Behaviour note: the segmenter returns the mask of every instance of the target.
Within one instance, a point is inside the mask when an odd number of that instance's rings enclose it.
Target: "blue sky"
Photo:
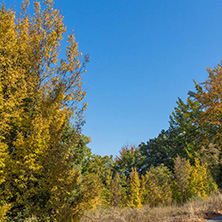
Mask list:
[[[83,129],[84,134],[91,137],[92,141],[89,145],[93,153],[103,155],[117,155],[122,146],[129,144],[137,145],[157,136],[160,131],[168,128],[169,116],[176,105],[177,98],[186,99],[188,90],[194,90],[193,78],[198,82],[203,82],[207,77],[206,67],[214,67],[222,60],[222,0],[216,0],[106,0],[55,0],[56,7],[60,9],[64,17],[64,21],[68,29],[68,34],[74,29],[81,52],[90,54],[90,62],[87,68],[87,72],[84,77],[84,84],[87,91],[86,101],[89,105],[86,115],[86,123]],[[6,0],[6,6],[19,5],[22,1]]]

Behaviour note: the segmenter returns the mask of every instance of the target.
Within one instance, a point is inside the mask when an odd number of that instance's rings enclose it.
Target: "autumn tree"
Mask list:
[[[95,207],[104,204],[104,206],[110,206],[111,197],[110,188],[113,172],[112,168],[113,162],[112,156],[108,156],[108,155],[104,156],[92,154],[90,150],[88,150],[87,153],[86,157],[82,163],[82,174],[85,176],[89,176],[93,178],[93,183],[95,184],[94,191],[97,190],[98,193],[93,207]]]
[[[174,198],[177,202],[181,203],[186,201],[188,198],[188,189],[190,176],[191,170],[191,166],[189,160],[187,160],[178,156],[174,161],[174,193]]]
[[[28,15],[29,0],[23,0],[21,12],[17,17],[15,11],[2,8],[0,12],[0,129],[0,181],[1,203],[7,203],[11,208],[6,216],[19,220],[18,215],[23,219],[30,214],[36,215],[40,220],[67,221],[78,221],[82,211],[90,201],[90,195],[86,196],[86,189],[90,187],[89,180],[82,178],[80,169],[74,165],[79,165],[77,158],[82,158],[83,153],[79,152],[75,147],[80,147],[81,129],[86,104],[82,102],[86,94],[82,85],[82,74],[85,70],[85,65],[88,60],[87,56],[82,58],[78,48],[78,44],[75,40],[74,33],[68,36],[65,58],[61,59],[59,55],[62,40],[66,29],[63,23],[63,18],[59,11],[53,7],[53,0],[44,0],[42,8],[39,1],[34,1],[34,16]],[[70,134],[67,124],[72,118],[73,130]],[[85,200],[79,197],[85,196]]]
[[[195,81],[196,91],[194,92],[189,92],[190,96],[196,101],[200,104],[200,107],[202,111],[201,115],[196,119],[196,123],[202,127],[209,130],[204,131],[204,138],[209,140],[209,144],[213,144],[217,147],[220,152],[221,157],[222,137],[222,129],[221,125],[222,107],[221,99],[222,91],[222,68],[221,63],[214,68],[207,68],[208,73],[209,75],[206,81],[198,85]],[[220,170],[218,170],[217,181],[221,187],[222,182],[221,175],[221,171],[222,166],[219,162],[218,167]],[[204,147],[207,148],[207,146]]]
[[[156,206],[159,204],[170,204],[172,201],[172,173],[164,164],[160,164],[162,165],[155,167],[151,167],[142,178],[141,185],[142,193],[141,191],[142,198],[142,202],[143,204],[147,204],[151,206]]]
[[[197,84],[195,81],[196,87],[196,92],[190,92],[194,99],[200,103],[201,108],[203,111],[201,116],[197,120],[199,124],[203,126],[203,125],[208,127],[214,134],[205,135],[210,137],[212,143],[217,144],[217,143],[221,145],[222,139],[221,135],[222,135],[221,125],[222,107],[221,99],[222,91],[222,69],[221,64],[217,64],[219,65],[213,69],[209,68],[207,70],[209,74],[209,76],[207,80],[201,84]]]
[[[196,156],[200,161],[201,164],[206,164],[207,162],[207,167],[211,174],[214,180],[221,189],[222,185],[222,173],[221,168],[222,170],[222,165],[221,152],[219,147],[218,146],[218,145],[210,143],[208,146],[203,146]]]
[[[112,180],[111,183],[111,206],[115,207],[120,206],[121,206],[122,196],[122,191],[123,193],[122,186],[122,182],[120,177],[118,173],[116,173],[116,174]]]
[[[129,185],[128,192],[128,197],[127,206],[131,207],[132,208],[138,208],[142,207],[141,201],[140,188],[140,179],[138,175],[137,169],[136,168],[132,168],[130,176],[128,180],[128,187]]]
[[[175,159],[174,164],[175,162],[174,168],[173,195],[174,199],[179,203],[187,201],[189,199],[197,196],[202,197],[208,197],[211,192],[217,190],[217,186],[207,166],[207,162],[201,163],[199,159],[195,157],[195,164],[191,165],[189,161],[184,158],[180,158],[179,156]]]

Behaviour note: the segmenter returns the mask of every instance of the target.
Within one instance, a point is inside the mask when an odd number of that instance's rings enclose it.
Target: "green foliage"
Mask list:
[[[82,165],[82,172],[84,175],[93,174],[91,173],[96,174],[100,177],[102,182],[105,183],[107,172],[108,174],[111,168],[112,170],[113,162],[112,156],[107,156],[109,155],[103,156],[103,157],[99,155],[91,154],[91,151],[89,150],[88,149],[86,157],[83,162]]]
[[[142,173],[144,175],[146,169],[151,167],[151,165],[158,166],[162,163],[172,169],[174,164],[173,159],[175,159],[178,155],[184,158],[189,159],[194,163],[194,159],[196,155],[200,150],[202,146],[209,146],[209,139],[204,136],[206,132],[210,133],[207,128],[201,127],[196,121],[201,115],[202,111],[200,105],[197,101],[192,100],[189,96],[185,104],[179,97],[177,103],[177,107],[174,108],[174,110],[170,116],[170,126],[168,130],[162,130],[158,137],[154,139],[150,139],[147,143],[148,144],[142,143],[139,145],[141,154],[144,158],[142,165],[138,167],[143,168]]]
[[[142,143],[139,146],[140,152],[143,157],[143,161],[141,165],[138,167],[141,169],[141,173],[144,175],[145,174],[147,169],[148,169],[152,166],[156,167],[162,164],[172,168],[173,166],[173,159],[172,159],[176,154],[176,149],[177,151],[175,144],[174,139],[170,130],[164,131],[166,130],[162,130],[160,134],[159,134],[157,138],[151,139],[146,143],[148,144]]]
[[[181,157],[188,159],[188,158],[192,160],[193,162],[196,152],[200,150],[201,146],[206,144],[208,142],[205,140],[203,140],[203,129],[199,127],[199,125],[195,123],[196,119],[200,116],[202,111],[201,110],[199,102],[193,101],[189,96],[185,104],[180,98],[179,98],[177,102],[177,107],[175,107],[170,118],[170,130],[175,143],[175,147],[176,147],[175,153]],[[176,158],[175,154],[172,158]]]
[[[125,145],[127,146],[122,147],[120,151],[119,150],[120,155],[116,157],[114,163],[114,168],[113,166],[114,171],[121,173],[119,174],[123,174],[128,177],[130,177],[129,176],[131,172],[132,168],[137,168],[139,172],[140,170],[141,172],[141,167],[140,167],[144,160],[144,158],[141,154],[139,149],[132,145],[131,146]]]

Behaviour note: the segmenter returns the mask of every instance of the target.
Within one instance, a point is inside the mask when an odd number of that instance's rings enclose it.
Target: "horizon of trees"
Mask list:
[[[85,71],[85,66],[89,60],[88,56],[82,56],[78,49],[78,45],[73,34],[68,35],[65,58],[59,59],[60,48],[66,31],[60,11],[55,9],[52,0],[44,0],[42,7],[39,1],[34,1],[34,15],[28,14],[29,0],[23,0],[21,11],[17,16],[14,10],[8,9],[3,5],[0,10],[0,131],[0,221],[27,221],[33,217],[35,221],[68,221],[79,222],[84,210],[99,207],[124,207],[139,208],[146,204],[152,207],[160,204],[165,205],[173,203],[181,204],[195,197],[205,198],[222,188],[222,163],[221,159],[222,139],[222,63],[213,69],[208,68],[209,77],[204,83],[200,84],[195,83],[196,92],[188,92],[186,103],[179,98],[169,121],[169,129],[161,131],[157,137],[137,146],[123,146],[118,157],[94,155],[87,146],[91,138],[82,134],[81,129],[84,124],[84,113],[88,104],[83,102],[86,93],[82,84],[82,75]]]

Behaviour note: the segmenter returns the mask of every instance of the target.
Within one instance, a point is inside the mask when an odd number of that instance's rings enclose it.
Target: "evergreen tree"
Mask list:
[[[139,146],[139,150],[140,154],[143,158],[143,160],[139,166],[138,166],[141,170],[141,174],[145,174],[148,169],[152,166],[156,167],[161,165],[162,164],[166,165],[168,167],[173,168],[173,157],[177,154],[176,150],[177,150],[175,142],[173,137],[171,136],[173,135],[170,130],[162,130],[160,134],[159,134],[157,138],[151,139],[145,144],[143,141]]]
[[[207,141],[203,139],[204,129],[197,124],[196,123],[196,119],[200,116],[202,111],[201,110],[199,102],[193,101],[189,96],[185,104],[180,98],[179,98],[177,102],[177,107],[174,108],[174,110],[170,116],[170,131],[175,144],[175,154],[173,158],[177,158],[176,157],[175,155],[179,155],[181,157],[188,159],[188,158],[194,161],[194,158],[196,154],[201,148],[201,147],[207,143]]]

